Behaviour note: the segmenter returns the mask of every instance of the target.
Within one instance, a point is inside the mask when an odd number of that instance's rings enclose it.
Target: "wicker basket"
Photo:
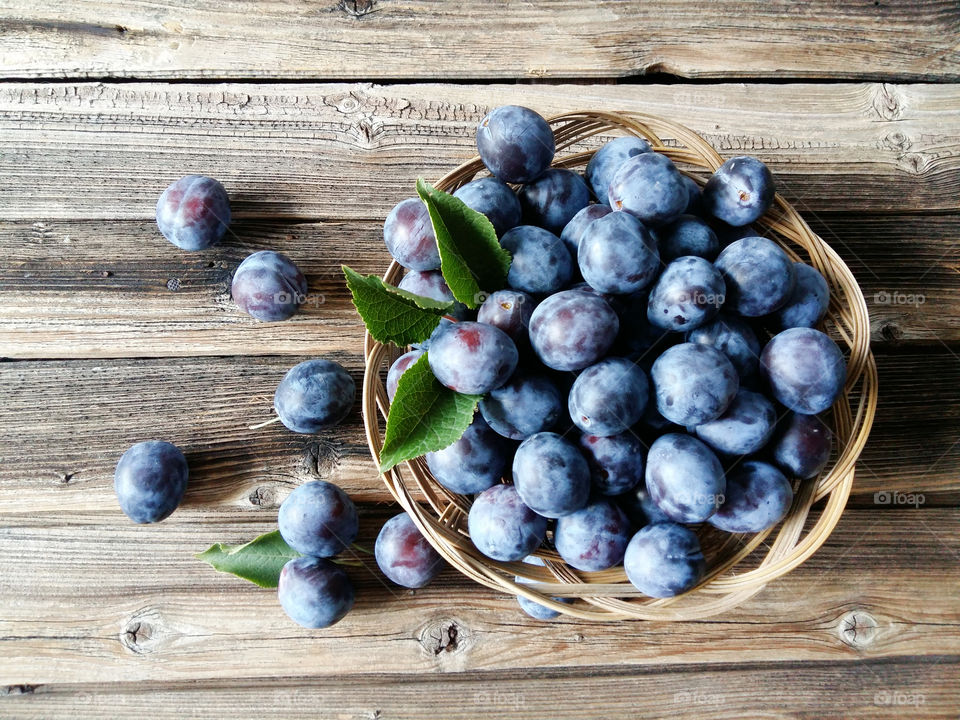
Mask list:
[[[422,458],[398,465],[383,476],[386,486],[437,550],[451,565],[481,584],[514,595],[521,595],[562,613],[586,620],[644,619],[649,620],[688,620],[710,617],[735,607],[809,558],[827,539],[843,512],[854,479],[855,465],[870,431],[877,404],[877,372],[869,346],[869,320],[864,297],[848,267],[822,239],[813,233],[796,211],[778,194],[770,211],[756,223],[793,258],[810,263],[825,276],[832,292],[824,327],[848,352],[848,375],[844,393],[832,407],[836,443],[830,463],[820,477],[800,483],[786,520],[771,530],[754,535],[729,535],[704,525],[697,530],[708,563],[705,578],[694,590],[670,599],[652,599],[641,594],[627,580],[622,567],[587,574],[568,567],[556,552],[544,546],[536,554],[546,562],[543,567],[517,562],[496,562],[476,551],[465,528],[470,499],[447,491],[433,479]],[[556,137],[557,152],[554,167],[584,166],[599,144],[594,135],[633,134],[644,138],[700,183],[724,161],[704,139],[681,125],[645,114],[580,111],[550,118]],[[377,465],[382,444],[382,420],[389,410],[382,370],[398,355],[395,347],[378,344],[368,334],[365,339],[366,364],[362,395],[362,409],[369,448]],[[449,193],[486,170],[477,156],[446,175],[435,186]],[[404,272],[395,261],[383,277],[386,282],[397,283]],[[555,602],[554,597],[576,598],[571,604]],[[522,576],[528,582],[518,585],[514,576]],[[812,505],[821,500],[826,501],[812,512]]]

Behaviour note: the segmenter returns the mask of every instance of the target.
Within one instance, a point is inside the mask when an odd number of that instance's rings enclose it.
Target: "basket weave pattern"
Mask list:
[[[447,491],[433,479],[422,457],[397,466],[382,476],[388,489],[444,559],[476,582],[513,595],[521,595],[567,615],[586,620],[691,620],[712,616],[734,608],[806,560],[826,541],[842,514],[854,480],[855,465],[869,434],[877,406],[877,371],[869,345],[869,319],[865,299],[847,265],[806,223],[778,193],[772,207],[755,225],[761,233],[777,242],[794,259],[809,263],[825,276],[831,291],[830,305],[822,329],[836,339],[847,356],[847,383],[832,409],[834,449],[830,464],[819,477],[796,484],[794,502],[785,520],[773,529],[754,535],[729,535],[703,525],[698,531],[708,567],[704,580],[693,590],[675,598],[653,599],[641,594],[628,582],[622,567],[587,574],[568,567],[556,552],[544,545],[536,554],[546,562],[543,567],[517,562],[497,562],[476,551],[467,533],[466,518],[471,499]],[[599,144],[594,135],[638,135],[672,160],[701,184],[724,160],[703,138],[681,125],[645,114],[578,111],[553,117],[549,121],[555,132],[557,151],[554,167],[584,167]],[[366,365],[362,393],[362,410],[369,448],[377,465],[382,444],[382,424],[389,406],[381,372],[397,356],[397,349],[375,342],[368,334],[365,339]],[[477,156],[437,181],[436,188],[450,193],[486,170]],[[396,285],[404,270],[393,261],[383,279]],[[558,603],[553,597],[576,598],[572,604]],[[527,582],[518,585],[514,576],[522,576]],[[825,501],[812,512],[813,503]]]

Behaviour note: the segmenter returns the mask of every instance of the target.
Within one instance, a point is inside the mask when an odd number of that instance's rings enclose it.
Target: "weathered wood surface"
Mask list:
[[[285,371],[301,357],[246,357],[148,360],[25,362],[0,363],[0,428],[0,494],[4,499],[1,518],[19,522],[31,517],[57,518],[65,514],[121,521],[112,489],[113,469],[120,454],[134,442],[150,437],[168,439],[184,449],[191,466],[191,485],[185,506],[177,514],[196,521],[215,511],[218,517],[240,520],[262,511],[271,516],[287,493],[301,483],[319,477],[337,482],[351,495],[368,503],[390,500],[375,472],[364,438],[358,410],[339,428],[316,436],[296,435],[277,424],[251,431],[247,427],[271,416],[273,390]],[[881,396],[877,422],[859,466],[854,492],[868,495],[878,491],[923,492],[960,490],[960,367],[954,354],[942,348],[879,356]],[[362,375],[362,359],[354,350],[324,355],[343,362],[358,380]]]
[[[750,153],[769,163],[785,196],[802,212],[851,211],[862,213],[957,211],[960,176],[960,87],[953,85],[836,84],[764,84],[580,86],[389,85],[119,84],[13,84],[0,84],[0,220],[101,219],[152,219],[158,193],[174,178],[192,172],[208,172],[223,182],[232,195],[238,217],[351,220],[383,218],[397,200],[410,195],[417,175],[436,179],[475,153],[475,126],[488,109],[504,103],[525,103],[548,115],[585,107],[637,111],[668,117],[699,132],[725,156]]]
[[[363,568],[347,568],[358,588],[355,609],[330,631],[309,631],[292,625],[277,604],[275,593],[214,572],[191,555],[216,541],[238,542],[272,526],[272,512],[258,521],[232,522],[210,511],[203,517],[176,514],[162,526],[135,527],[118,519],[88,519],[77,513],[51,518],[6,518],[0,536],[5,557],[15,551],[19,561],[8,564],[0,580],[2,654],[0,658],[0,685],[150,680],[183,681],[256,677],[315,676],[322,685],[326,676],[491,671],[508,673],[588,666],[593,670],[739,664],[823,661],[855,664],[865,659],[949,656],[960,659],[960,598],[956,565],[960,544],[960,509],[920,507],[889,510],[849,509],[828,544],[804,565],[773,584],[732,614],[702,622],[586,624],[566,619],[547,624],[527,619],[511,598],[483,589],[449,569],[423,591],[402,591],[386,584],[368,557]],[[362,508],[360,543],[370,545],[389,508]]]
[[[359,79],[526,78],[622,77],[662,71],[689,77],[771,77],[957,79],[960,75],[960,53],[955,46],[960,10],[953,0],[924,0],[920,2],[812,2],[720,0],[695,4],[678,0],[654,3],[553,1],[446,3],[441,0],[312,0],[293,3],[259,2],[255,10],[242,1],[198,5],[187,0],[106,4],[93,0],[44,4],[4,0],[0,17],[5,74],[12,77],[267,78]]]

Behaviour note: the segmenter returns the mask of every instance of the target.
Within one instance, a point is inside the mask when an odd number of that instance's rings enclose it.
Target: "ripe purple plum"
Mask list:
[[[504,437],[493,431],[478,412],[460,439],[444,449],[426,454],[425,458],[429,469],[438,482],[453,493],[470,494],[480,493],[498,483],[510,466],[515,446]]]
[[[585,369],[575,380],[568,396],[568,411],[573,422],[582,431],[593,435],[610,436],[626,431],[641,418],[649,397],[649,382],[643,370],[631,361],[624,358],[609,357]]]
[[[494,560],[505,561],[518,561],[532,553],[543,543],[547,528],[547,519],[524,504],[514,486],[499,484],[484,491],[475,499],[468,514],[468,529],[473,543],[480,552]]]
[[[770,207],[774,199],[775,187],[773,177],[766,165],[755,157],[739,156],[727,160],[710,178],[703,189],[702,204],[707,213],[733,226],[742,226],[750,224],[762,216]]]
[[[650,144],[644,139],[634,136],[625,136],[612,139],[603,145],[591,158],[586,167],[586,178],[596,197],[602,202],[606,202],[610,184],[616,171],[627,160],[639,154],[650,152]]]
[[[305,277],[293,261],[287,256],[277,252],[264,250],[253,253],[243,260],[235,272],[232,282],[231,295],[238,307],[260,321],[271,322],[286,320],[294,314],[305,299],[308,289]]]
[[[796,283],[796,271],[793,263],[782,249],[771,240],[760,237],[748,237],[733,242],[721,251],[715,263],[726,284],[726,307],[744,317],[758,317],[772,313],[785,305],[791,297]]]
[[[842,392],[846,376],[846,366],[843,354],[835,342],[822,332],[809,328],[793,328],[784,331],[773,337],[764,348],[760,357],[760,371],[768,382],[774,398],[789,409],[802,414],[814,415],[828,409]]]
[[[453,195],[465,203],[470,208],[485,215],[490,221],[493,226],[498,237],[521,223],[522,212],[519,200],[513,190],[506,184],[494,177],[484,177],[469,182],[455,191]]]
[[[230,225],[231,211],[228,194],[222,184],[212,178],[201,175],[188,175],[174,182],[165,189],[158,200],[156,208],[156,221],[160,231],[171,243],[184,250],[193,251],[207,249],[221,240]]]
[[[507,278],[508,285],[513,289],[536,295],[549,294],[559,290],[569,283],[573,272],[573,261],[563,242],[551,232],[542,228],[530,225],[521,225],[507,232],[501,240],[501,245],[513,255]]]
[[[579,244],[587,227],[595,220],[614,212],[607,204],[591,204],[581,209],[565,226],[560,235],[572,258],[576,260],[578,256]]]
[[[713,526],[730,533],[757,533],[774,526],[787,514],[793,499],[793,492],[790,484],[778,469],[767,463],[755,460],[747,460],[728,471],[725,499],[721,507],[708,521]]]
[[[639,590],[650,597],[663,598],[676,596],[693,588],[702,578],[705,572],[706,564],[697,536],[689,529],[673,523],[659,523],[644,527],[633,536],[628,545],[624,558],[624,568],[630,582]]]
[[[505,384],[516,368],[519,358],[516,346],[507,334],[494,326],[472,321],[464,321],[450,324],[432,339],[428,355],[430,367],[438,381],[445,386],[459,393],[482,395]]]
[[[745,455],[757,452],[766,445],[774,433],[777,417],[773,403],[761,394],[741,388],[726,411],[719,418],[696,426],[691,430],[695,435],[716,451],[728,455]]]
[[[383,526],[375,542],[375,558],[378,566],[385,576],[398,585],[409,588],[421,588],[430,583],[443,566],[442,558],[422,534],[412,519],[405,511],[389,519]]]
[[[784,471],[802,479],[812,478],[821,472],[830,458],[832,447],[832,432],[820,417],[813,415],[805,415],[791,412],[782,421],[782,427],[771,446],[771,452],[774,462]]]
[[[720,250],[720,244],[716,234],[705,221],[693,215],[682,214],[658,230],[660,260],[667,263],[684,256],[698,256],[713,262]]]
[[[121,510],[134,522],[139,524],[159,522],[168,517],[179,505],[185,493],[188,480],[188,464],[181,450],[171,443],[164,441],[147,441],[135,444],[122,455],[115,468],[114,487]]]
[[[481,160],[491,173],[502,181],[508,183],[525,183],[535,180],[551,165],[555,151],[555,141],[553,132],[546,120],[533,110],[520,106],[508,105],[495,108],[480,121],[477,131],[477,146]]]
[[[652,283],[660,269],[660,260],[655,236],[643,223],[627,213],[610,213],[591,222],[584,231],[580,241],[577,258],[580,271],[587,283],[599,293],[628,294],[641,290]]]
[[[541,227],[553,233],[559,234],[575,215],[590,203],[590,192],[584,180],[577,174],[569,170],[560,168],[549,168],[537,178],[523,186],[519,192],[519,198],[525,223]]]
[[[356,385],[349,373],[338,363],[323,359],[314,359],[300,363],[289,370],[277,386],[274,397],[274,408],[283,425],[294,432],[305,434],[313,434],[342,422],[352,410],[356,394]]]
[[[684,212],[689,200],[689,194],[681,174],[669,158],[656,152],[648,152],[631,157],[621,164],[615,172],[608,189],[608,203],[615,211],[626,211],[646,223],[661,224],[669,221]]]
[[[536,304],[532,296],[521,291],[513,290],[498,290],[486,298],[479,309],[477,317],[478,322],[484,323],[499,328],[512,338],[518,349],[525,348],[529,345],[529,329],[530,319]]]
[[[423,350],[414,349],[400,356],[391,366],[388,371],[386,379],[386,388],[388,399],[392,402],[395,396],[400,378],[423,354]]]
[[[693,343],[683,343],[669,348],[654,362],[651,371],[651,378],[655,392],[657,409],[665,419],[683,426],[695,426],[720,417],[733,400],[739,387],[739,380],[736,370],[725,354],[710,346]]]
[[[796,280],[794,290],[784,306],[775,313],[781,329],[787,329],[793,327],[813,327],[825,316],[829,303],[830,294],[827,283],[822,274],[814,268],[803,263],[795,262]]]
[[[588,572],[604,570],[621,564],[627,545],[631,538],[631,527],[629,519],[622,509],[609,499],[599,498],[592,501],[584,507],[557,520],[554,538],[556,550],[567,564],[579,570]]]
[[[358,530],[358,515],[354,504],[348,495],[336,485],[321,479],[303,484],[296,489],[282,502],[278,515],[278,525],[280,533],[286,543],[297,552],[314,557],[330,558],[344,551],[356,538]]]
[[[328,627],[338,622],[347,614],[354,604],[354,588],[347,574],[341,567],[326,559],[311,557],[298,557],[287,562],[281,572],[278,585],[278,598],[283,609],[290,618],[302,626],[313,629]]]
[[[551,295],[538,305],[530,318],[530,340],[536,354],[545,365],[555,370],[578,370],[589,366],[604,356],[616,340],[619,324],[616,313],[602,297],[580,290],[568,290]]]
[[[651,498],[665,515],[675,522],[690,523],[702,522],[712,515],[723,502],[726,482],[724,472],[720,461],[710,448],[695,437],[677,433],[670,433],[660,437],[651,446],[648,454],[645,474],[646,488]]]
[[[523,440],[533,434],[551,429],[556,425],[562,414],[562,401],[560,393],[555,384],[545,375],[525,372],[518,372],[504,385],[490,392],[479,404],[480,411],[490,427],[500,435],[513,440]]]
[[[391,256],[401,265],[411,270],[420,271],[434,270],[440,267],[440,257],[436,239],[429,214],[425,204],[418,198],[409,198],[398,203],[389,213],[384,224],[383,235],[386,246]]]
[[[580,437],[579,444],[590,469],[592,485],[595,491],[606,496],[615,496],[628,492],[640,483],[644,474],[644,453],[643,446],[638,437],[628,430],[622,433],[606,437],[584,434]]]
[[[572,513],[587,504],[590,491],[590,471],[584,456],[570,441],[555,433],[549,432],[540,432],[529,437],[518,447],[513,462],[513,482],[523,502],[538,514],[548,518],[555,518]]]
[[[672,261],[663,271],[650,293],[647,308],[647,317],[650,323],[662,329],[680,332],[696,328],[710,321],[718,312],[725,299],[726,288],[724,280],[714,265],[704,258],[693,256],[684,256]]]
[[[686,341],[711,346],[723,352],[734,366],[741,379],[752,376],[757,372],[759,366],[760,344],[754,331],[746,322],[732,315],[722,312],[711,321],[688,332],[686,336]]]

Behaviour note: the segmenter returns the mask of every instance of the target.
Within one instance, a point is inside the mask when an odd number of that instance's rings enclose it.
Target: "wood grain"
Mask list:
[[[770,664],[823,661],[856,663],[864,659],[960,655],[960,601],[955,570],[960,546],[960,509],[927,509],[898,511],[852,510],[845,514],[829,541],[813,558],[728,616],[700,622],[585,624],[566,619],[544,624],[525,617],[512,599],[481,588],[450,569],[424,590],[406,592],[385,584],[368,556],[364,568],[347,568],[357,585],[357,605],[345,619],[327,631],[308,631],[291,623],[278,606],[275,594],[214,571],[191,556],[214,541],[236,542],[272,528],[273,519],[240,523],[219,520],[212,514],[199,521],[178,513],[160,526],[132,526],[120,517],[105,523],[67,514],[55,519],[6,517],[0,532],[0,552],[18,557],[0,577],[1,679],[8,685],[104,681],[113,679],[170,681],[264,677],[503,671],[511,673],[552,668],[578,668],[588,659],[592,670],[736,664],[745,661]],[[361,508],[361,543],[369,546],[388,509]]]
[[[417,176],[435,179],[474,154],[475,125],[488,108],[507,103],[523,103],[549,115],[582,107],[641,111],[670,118],[701,132],[723,155],[752,154],[769,163],[785,196],[803,213],[830,211],[885,212],[958,211],[956,188],[960,180],[960,85],[804,84],[634,85],[630,86],[332,85],[59,84],[37,85],[14,83],[0,85],[0,220],[29,221],[88,218],[101,220],[153,218],[157,196],[171,180],[194,171],[213,175],[226,184],[239,217],[333,220],[381,219],[398,200],[410,196]]]
[[[357,410],[341,427],[316,436],[293,434],[278,424],[256,430],[247,427],[271,416],[272,396],[278,380],[299,357],[248,357],[240,358],[186,358],[165,360],[0,362],[0,428],[0,491],[4,498],[2,512],[6,518],[57,517],[66,514],[90,517],[119,517],[112,488],[113,469],[120,454],[134,442],[153,437],[173,441],[185,450],[191,467],[191,484],[181,516],[198,520],[212,515],[232,521],[275,512],[279,503],[297,484],[318,478],[333,480],[359,501],[379,502],[389,500],[371,462]],[[922,351],[879,356],[881,398],[877,421],[859,465],[854,492],[868,495],[879,491],[924,492],[960,490],[960,363],[950,351]],[[328,355],[344,363],[357,379],[361,374],[361,357],[355,352]]]
[[[527,720],[532,717],[592,720],[627,717],[653,720],[698,716],[729,720],[757,717],[771,703],[770,692],[776,692],[776,710],[762,716],[811,720],[867,720],[896,717],[956,719],[955,690],[960,674],[957,657],[943,656],[926,659],[912,658],[906,661],[812,662],[760,666],[732,663],[707,668],[663,669],[653,672],[595,670],[585,679],[581,669],[568,672],[476,672],[426,679],[421,675],[404,675],[314,679],[302,677],[237,682],[119,683],[96,685],[11,686],[11,694],[0,698],[0,707],[11,718],[36,719],[67,716],[80,719],[190,718],[220,720],[225,716],[289,720],[319,716],[365,720],[392,718],[422,720],[425,712],[454,720],[491,716],[508,720]]]
[[[95,0],[76,0],[45,7],[22,0],[5,0],[1,20],[5,74],[14,77],[269,78],[376,79],[621,77],[662,71],[689,77],[783,77],[957,79],[960,56],[955,45],[960,9],[951,0],[927,0],[915,3],[861,3],[818,0],[800,5],[783,0],[764,3],[724,0],[700,5],[681,0],[653,3],[551,1],[459,3],[362,0],[336,3],[318,0],[294,3],[260,2],[255,13],[240,1],[201,6],[182,0],[105,5]]]
[[[0,354],[16,358],[97,357],[341,353],[356,351],[364,330],[343,282],[340,265],[346,262],[360,272],[381,274],[388,262],[379,221],[290,222],[240,219],[223,245],[207,252],[185,254],[164,241],[151,221],[55,221],[0,223]],[[869,217],[818,213],[810,222],[832,244],[855,272],[870,307],[873,338],[876,343],[960,341],[960,284],[956,280],[960,265],[960,215],[926,216],[898,214]],[[307,275],[311,293],[301,312],[287,323],[259,323],[240,311],[229,298],[232,272],[248,253],[271,248],[292,256]]]

